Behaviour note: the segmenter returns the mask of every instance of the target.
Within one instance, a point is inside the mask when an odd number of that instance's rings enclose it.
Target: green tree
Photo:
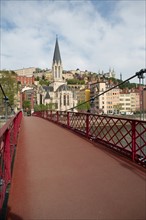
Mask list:
[[[48,110],[52,110],[55,109],[55,104],[53,103],[49,103],[48,105],[47,103]]]
[[[90,103],[88,102],[84,103],[84,101],[79,101],[77,105],[77,110],[80,111],[88,111],[90,108]]]
[[[31,106],[31,104],[29,100],[24,100],[22,104],[24,110],[27,111],[25,110],[30,110]]]
[[[67,84],[85,84],[85,81],[84,80],[74,79],[67,79]]]
[[[44,79],[40,79],[39,82],[40,85],[44,85],[49,86],[50,82],[48,80]]]
[[[114,110],[116,110],[116,114],[117,112],[119,115],[119,113],[122,108],[122,104],[118,103],[120,104],[117,104],[113,106]]]
[[[41,105],[35,105],[34,107],[34,111],[41,111],[48,110],[48,106],[43,104],[39,104]]]
[[[14,105],[15,97],[18,91],[18,87],[17,82],[16,73],[12,71],[0,71],[0,83],[5,93],[9,100],[9,102],[11,106]],[[4,99],[3,98],[3,95],[0,91],[0,100]]]

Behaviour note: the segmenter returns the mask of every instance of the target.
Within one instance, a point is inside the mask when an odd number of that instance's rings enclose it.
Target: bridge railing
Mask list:
[[[128,157],[133,161],[145,167],[146,167],[146,121],[137,120],[133,119],[129,119],[122,117],[117,117],[102,115],[98,115],[86,113],[65,112],[57,111],[58,112],[52,111],[44,111],[40,112],[36,112],[32,114],[37,116],[56,123],[66,127],[74,131],[83,135],[87,138],[95,142],[101,143],[105,145],[109,148],[111,148],[119,153],[123,154]]]
[[[18,113],[7,121],[0,129],[0,211],[2,208],[5,197],[6,191],[8,186],[11,181],[12,168],[13,164],[14,155],[15,149],[17,143],[17,139],[19,131],[21,121],[22,117],[22,112],[20,112]]]

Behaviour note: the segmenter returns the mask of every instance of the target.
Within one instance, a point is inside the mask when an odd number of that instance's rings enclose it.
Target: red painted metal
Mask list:
[[[69,129],[70,126],[70,116],[68,111],[67,116],[67,125]]]
[[[99,142],[116,151],[119,153],[123,154],[128,157],[134,162],[146,167],[146,121],[137,120],[133,119],[129,119],[122,117],[117,117],[101,115],[96,115],[87,113],[63,112],[57,111],[59,112],[52,112],[48,111],[48,115],[47,120],[54,122],[61,125],[65,126],[69,129],[73,130],[78,133],[83,135],[89,139],[95,142]],[[35,112],[34,115],[40,117],[40,112]],[[42,114],[41,116],[43,118],[44,118]]]
[[[89,115],[86,115],[86,137],[89,138]]]
[[[132,121],[132,160],[134,161],[135,160],[136,152],[136,132],[135,125],[135,121]]]
[[[12,162],[14,154],[14,151],[16,146],[19,129],[22,117],[22,112],[19,112],[16,116],[12,117],[1,129],[0,127],[0,210],[1,210],[5,197],[6,190],[8,185],[11,181],[12,166]]]

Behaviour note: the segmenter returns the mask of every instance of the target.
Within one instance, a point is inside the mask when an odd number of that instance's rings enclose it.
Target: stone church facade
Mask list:
[[[77,100],[75,92],[68,87],[67,83],[63,78],[62,76],[63,70],[62,62],[59,48],[58,39],[56,38],[55,48],[54,53],[52,65],[52,69],[53,81],[49,86],[39,86],[38,88],[37,103],[39,104],[43,104],[52,106],[53,109],[60,111],[65,111],[77,105]]]

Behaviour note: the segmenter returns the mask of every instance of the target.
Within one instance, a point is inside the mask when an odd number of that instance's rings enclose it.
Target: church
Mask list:
[[[64,80],[63,79],[62,75],[63,71],[63,67],[60,53],[58,39],[57,37],[56,40],[53,58],[52,67],[53,82],[48,86],[40,86],[38,87],[37,98],[37,104],[43,104],[51,106],[52,109],[60,111],[65,111],[72,108],[77,105],[77,100],[75,92],[70,89],[67,85],[67,82]]]

